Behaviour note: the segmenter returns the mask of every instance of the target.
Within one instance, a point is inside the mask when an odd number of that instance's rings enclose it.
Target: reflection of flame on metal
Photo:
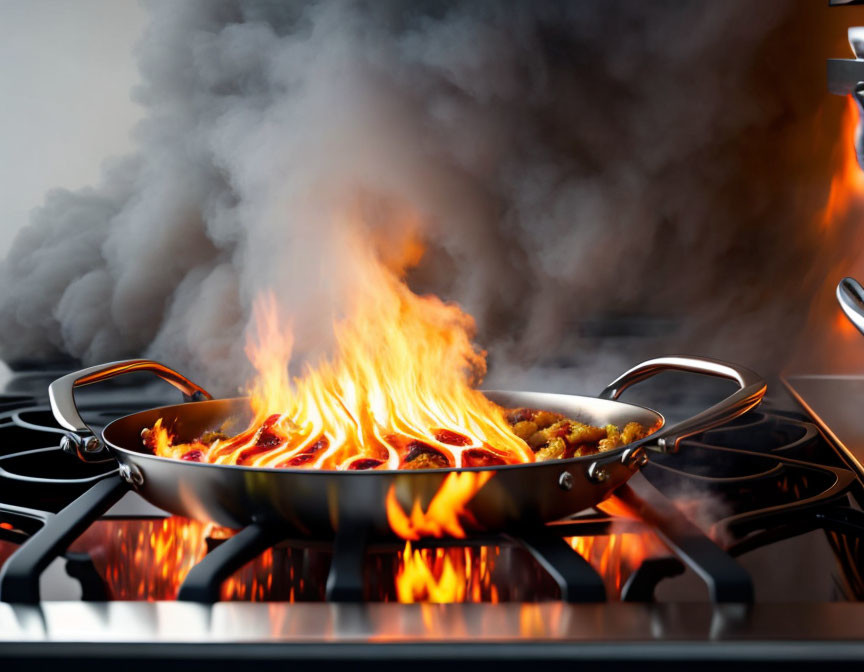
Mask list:
[[[857,342],[861,337],[857,329],[847,317],[844,313],[842,309],[838,307],[836,310],[835,323],[835,330],[844,340]]]
[[[519,610],[519,629],[521,636],[533,638],[547,637],[551,634],[552,629],[562,624],[562,604],[522,604]]]
[[[826,204],[821,215],[821,222],[822,228],[828,228],[836,218],[845,216],[853,200],[864,194],[864,173],[858,163],[854,142],[859,116],[858,106],[850,95],[847,99],[847,108],[844,114],[840,136],[841,140],[838,150],[840,154],[830,188]]]
[[[2,567],[11,555],[16,551],[18,547],[14,544],[6,541],[0,540],[0,567]]]
[[[620,595],[621,588],[629,575],[641,566],[643,560],[656,554],[663,548],[652,533],[620,533],[603,536],[574,537],[566,539],[572,548],[590,563],[603,579],[610,599]]]
[[[861,242],[859,222],[864,214],[864,170],[859,166],[856,148],[857,127],[860,115],[858,106],[852,96],[847,96],[839,124],[840,128],[831,158],[831,176],[823,207],[813,214],[813,230],[818,236],[810,238],[820,261],[804,277],[805,283],[813,282],[806,329],[800,336],[800,347],[787,364],[787,371],[827,374],[854,372],[864,364],[864,352],[858,347],[860,336],[838,307],[835,292],[838,282],[845,276],[860,277],[862,258],[859,253]],[[822,277],[821,284],[812,279],[812,273],[817,272]]]

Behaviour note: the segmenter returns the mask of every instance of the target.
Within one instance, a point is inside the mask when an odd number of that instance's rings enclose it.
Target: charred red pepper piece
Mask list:
[[[455,446],[465,446],[471,443],[470,439],[454,431],[443,429],[435,430],[435,438],[442,443]]]

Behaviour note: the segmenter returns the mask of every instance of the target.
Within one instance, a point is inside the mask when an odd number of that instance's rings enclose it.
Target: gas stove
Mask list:
[[[23,665],[60,658],[90,667],[122,660],[126,667],[254,657],[270,664],[348,660],[393,667],[411,659],[468,664],[480,659],[511,667],[532,660],[574,660],[603,667],[635,660],[656,660],[673,667],[697,660],[773,661],[784,667],[808,661],[850,662],[864,660],[864,583],[862,557],[864,484],[849,453],[776,383],[763,406],[730,424],[687,440],[676,454],[658,455],[605,505],[529,532],[422,540],[407,548],[398,538],[368,540],[346,533],[334,541],[288,538],[256,524],[236,532],[165,514],[128,491],[113,462],[84,464],[59,448],[64,431],[55,423],[38,379],[13,379],[0,402],[0,658]],[[117,417],[168,401],[157,387],[134,384],[83,390],[79,406],[89,422],[98,427]],[[715,390],[701,387],[684,394],[676,384],[676,397],[661,400],[668,417],[691,414],[693,405],[705,405]]]

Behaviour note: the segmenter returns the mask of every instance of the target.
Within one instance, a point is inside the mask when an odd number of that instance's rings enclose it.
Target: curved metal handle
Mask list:
[[[843,311],[852,324],[864,335],[864,287],[856,280],[850,277],[846,277],[838,284],[836,292],[837,299]]]
[[[679,371],[699,373],[734,380],[740,388],[724,400],[694,416],[675,425],[663,428],[649,437],[656,442],[662,451],[674,451],[682,439],[725,423],[743,414],[758,405],[766,392],[767,386],[763,379],[753,371],[733,364],[707,358],[684,356],[668,356],[645,361],[621,375],[600,393],[600,398],[615,399],[630,386],[666,371]]]
[[[75,453],[82,459],[88,460],[85,454],[98,453],[102,448],[101,442],[81,417],[74,399],[74,388],[97,383],[123,374],[140,371],[152,372],[181,391],[186,401],[196,401],[213,399],[209,393],[177,372],[155,361],[139,359],[119,361],[95,366],[71,373],[52,382],[49,387],[49,397],[51,409],[55,418],[60,425],[75,433],[66,435],[63,445],[64,449]]]

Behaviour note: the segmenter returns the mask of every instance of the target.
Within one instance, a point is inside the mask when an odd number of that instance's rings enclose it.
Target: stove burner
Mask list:
[[[764,546],[814,530],[824,530],[846,576],[846,592],[858,599],[864,598],[864,583],[858,571],[860,542],[864,537],[864,515],[853,504],[862,486],[810,423],[789,415],[753,412],[735,422],[684,442],[678,453],[656,456],[643,470],[644,477],[617,491],[620,514],[592,510],[522,535],[477,535],[465,540],[425,539],[413,545],[425,554],[453,553],[442,549],[464,548],[467,561],[489,553],[506,568],[500,590],[476,589],[480,598],[535,600],[556,596],[568,602],[598,602],[617,596],[623,601],[652,601],[658,584],[690,567],[703,581],[716,602],[753,602],[754,588],[750,575],[733,559]],[[88,540],[101,538],[104,544],[120,538],[118,530],[144,538],[154,526],[190,525],[179,518],[132,520],[98,519],[129,490],[113,463],[84,464],[58,447],[62,433],[47,408],[22,397],[0,397],[0,600],[38,603],[40,573],[58,556],[66,559],[68,573],[80,582],[84,599],[173,599],[210,603],[223,599],[295,599],[341,601],[396,600],[391,578],[402,550],[402,540],[371,540],[362,521],[353,521],[332,544],[285,538],[276,530],[253,525],[227,537],[210,537],[184,560],[186,574],[179,586],[144,581],[134,590],[120,573],[106,578],[106,569],[94,562]],[[669,553],[644,559],[616,588],[576,551],[577,539],[611,539],[610,534],[643,534],[661,540]],[[98,407],[103,423],[126,413],[129,409]],[[705,520],[704,531],[690,520]]]

